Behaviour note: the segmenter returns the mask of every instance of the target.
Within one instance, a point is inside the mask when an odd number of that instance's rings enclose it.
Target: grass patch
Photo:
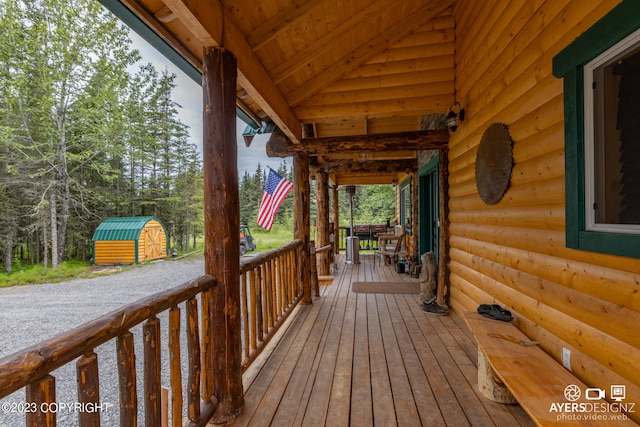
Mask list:
[[[0,271],[0,287],[6,287],[30,284],[55,283],[76,278],[84,278],[107,274],[117,271],[121,271],[123,267],[98,269],[82,261],[64,261],[57,269],[47,268],[40,264],[36,265],[29,265],[16,267],[10,275]]]
[[[293,240],[293,229],[292,227],[279,224],[274,224],[271,231],[267,231],[257,226],[251,227],[251,233],[256,244],[256,252],[265,252],[285,245],[289,243]]]

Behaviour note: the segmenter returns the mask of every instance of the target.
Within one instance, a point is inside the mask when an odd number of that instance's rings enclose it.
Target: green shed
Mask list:
[[[94,264],[132,264],[166,257],[168,253],[168,247],[169,241],[166,228],[160,220],[151,216],[143,217],[115,217],[104,220],[97,228],[92,239],[92,243],[94,258]]]

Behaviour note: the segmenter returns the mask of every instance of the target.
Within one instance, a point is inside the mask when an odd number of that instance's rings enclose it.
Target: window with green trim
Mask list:
[[[399,190],[400,214],[399,223],[405,226],[405,231],[407,235],[411,235],[412,230],[411,223],[412,225],[411,213],[412,209],[411,204],[411,177],[400,185]]]
[[[640,258],[640,101],[640,2],[627,0],[616,7],[553,59],[553,75],[564,78],[565,126],[566,218],[567,246],[571,248]]]

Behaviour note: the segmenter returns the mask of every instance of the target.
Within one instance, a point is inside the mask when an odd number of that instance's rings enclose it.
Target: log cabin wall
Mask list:
[[[571,366],[574,374],[591,386],[609,390],[612,384],[626,384],[627,402],[640,402],[640,371],[636,368],[640,355],[640,260],[568,249],[565,244],[565,198],[563,80],[552,76],[552,58],[583,32],[609,12],[619,1],[585,2],[581,0],[560,1],[490,0],[483,2],[459,0],[454,9],[456,28],[456,98],[466,110],[466,120],[451,137],[449,145],[450,268],[451,304],[456,312],[475,311],[478,304],[497,302],[513,311],[517,326],[560,362],[563,346],[571,351]],[[502,200],[490,207],[480,199],[475,182],[475,161],[479,142],[486,128],[495,121],[507,124],[513,143],[513,168],[510,185]],[[640,410],[629,416],[640,422]]]

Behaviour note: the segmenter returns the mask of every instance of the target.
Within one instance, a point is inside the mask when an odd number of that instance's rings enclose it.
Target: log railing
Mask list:
[[[184,303],[186,314],[185,322],[188,368],[186,383],[186,400],[189,425],[206,425],[216,407],[215,398],[211,399],[211,379],[201,379],[201,373],[208,371],[202,369],[201,360],[206,360],[205,353],[211,349],[210,335],[205,317],[211,288],[216,284],[210,276],[203,276],[180,286],[140,300],[38,344],[0,359],[0,399],[26,387],[26,400],[15,409],[26,414],[26,426],[56,426],[56,413],[62,409],[56,401],[56,378],[50,373],[76,359],[77,381],[77,400],[74,412],[78,413],[79,426],[100,426],[100,414],[103,404],[100,400],[98,362],[95,348],[109,341],[115,340],[117,356],[120,404],[120,426],[137,426],[138,402],[136,382],[136,357],[143,357],[144,411],[144,426],[161,426],[161,335],[159,314],[168,310],[168,332],[170,383],[172,399],[172,425],[183,426],[183,382],[180,355],[181,310],[179,304]],[[135,354],[133,327],[142,323],[143,355]],[[198,299],[200,299],[203,331],[199,332]]]
[[[299,258],[302,254],[302,241],[295,240],[287,245],[242,261],[240,267],[241,308],[243,329],[243,369],[246,369],[257,356],[286,319],[303,295],[300,281]]]
[[[161,384],[162,336],[168,344],[168,355],[164,360],[169,370],[169,388],[171,392],[171,421],[173,426],[182,426],[185,413],[188,420],[184,425],[203,426],[209,421],[217,406],[213,388],[212,369],[214,365],[212,349],[216,344],[212,339],[210,314],[207,308],[211,306],[211,288],[216,285],[212,276],[204,276],[177,287],[140,300],[52,338],[0,359],[0,399],[26,388],[26,400],[14,408],[26,415],[26,426],[56,426],[56,413],[60,409],[56,400],[56,379],[51,372],[76,360],[77,400],[78,426],[100,426],[101,398],[96,347],[113,340],[116,347],[121,426],[138,426],[138,403],[143,402],[144,426],[159,426],[169,418],[161,412],[170,405],[160,397],[168,394]],[[242,261],[240,266],[241,310],[243,325],[243,370],[253,361],[301,299],[299,258],[302,254],[302,241],[296,240],[287,245]],[[144,394],[139,400],[137,386],[136,357],[143,359],[142,385]],[[133,329],[137,324],[142,326],[142,351],[135,353]],[[162,333],[159,315],[166,319],[166,333]],[[180,354],[186,344],[186,358]],[[185,330],[184,339],[181,334],[181,327]],[[183,364],[186,374],[183,379]]]

